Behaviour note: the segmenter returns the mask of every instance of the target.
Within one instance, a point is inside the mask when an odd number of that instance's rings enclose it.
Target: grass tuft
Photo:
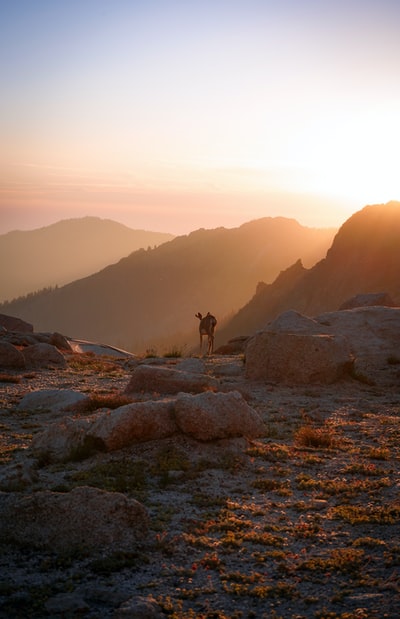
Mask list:
[[[331,428],[325,426],[321,428],[316,428],[307,424],[307,425],[300,427],[296,433],[294,438],[296,444],[303,447],[322,448],[334,448],[337,444],[337,438],[334,432]]]
[[[88,414],[102,408],[115,409],[133,402],[132,398],[122,394],[117,393],[115,394],[104,394],[92,393],[87,399],[80,402],[73,406],[73,412],[80,415]]]

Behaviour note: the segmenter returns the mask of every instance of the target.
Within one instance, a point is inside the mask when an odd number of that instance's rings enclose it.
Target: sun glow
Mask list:
[[[305,188],[333,196],[345,196],[350,199],[358,199],[360,203],[383,202],[400,196],[400,178],[398,172],[398,150],[400,143],[400,104],[396,110],[374,108],[349,115],[332,117],[332,123],[327,122],[326,117],[315,121],[301,132],[296,141],[292,155],[297,164],[304,169],[303,182]]]
[[[44,1],[4,3],[0,21],[0,55],[8,60],[0,68],[2,90],[0,125],[0,233],[35,220],[39,225],[71,215],[105,215],[131,225],[177,233],[201,227],[230,226],[263,216],[295,217],[302,224],[337,226],[363,205],[400,199],[400,185],[397,164],[400,135],[400,81],[398,77],[400,3],[390,0],[329,3],[307,0],[221,2],[129,2],[103,3],[100,11],[96,1],[61,3]]]

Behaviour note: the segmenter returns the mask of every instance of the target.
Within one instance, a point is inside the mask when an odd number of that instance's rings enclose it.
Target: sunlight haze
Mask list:
[[[0,70],[2,94],[0,100],[0,232],[44,226],[64,218],[94,215],[112,219],[136,228],[182,234],[201,227],[236,226],[252,219],[268,216],[292,217],[307,226],[336,227],[365,205],[400,199],[400,179],[397,166],[400,137],[400,81],[398,77],[400,53],[400,4],[393,0],[352,0],[332,2],[308,0],[210,0],[196,1],[72,0],[68,2],[19,0],[0,4]]]

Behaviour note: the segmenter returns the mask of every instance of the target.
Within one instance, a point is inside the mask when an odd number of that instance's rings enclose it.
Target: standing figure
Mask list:
[[[207,354],[213,354],[214,338],[214,333],[217,322],[216,318],[208,312],[204,318],[200,312],[194,315],[200,320],[199,328],[200,338],[200,354],[202,351],[202,340],[204,335],[207,335],[208,339],[208,343]]]

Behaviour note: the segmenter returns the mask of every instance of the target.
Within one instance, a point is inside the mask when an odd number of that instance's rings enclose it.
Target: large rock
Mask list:
[[[381,306],[394,307],[395,305],[394,301],[388,293],[382,292],[384,293],[377,293],[359,294],[352,297],[346,301],[340,306],[339,310],[352,309],[359,307],[377,306]]]
[[[224,355],[236,355],[244,352],[246,344],[249,339],[249,336],[238,336],[231,339],[225,344],[221,346],[215,351],[214,350],[215,354]]]
[[[35,368],[51,367],[52,366],[65,367],[66,363],[64,355],[54,346],[47,343],[38,343],[27,347],[22,352],[27,366]]]
[[[3,341],[6,341],[21,349],[34,344],[38,343],[36,335],[31,333],[13,332],[7,332],[2,335]]]
[[[27,487],[32,485],[39,480],[36,464],[35,462],[22,457],[20,461],[8,463],[0,467],[0,490],[11,492],[14,491],[20,491]]]
[[[65,350],[63,351],[73,352],[73,349],[68,340],[65,336],[57,332],[55,332],[50,335],[48,343],[54,346],[58,349],[62,351]]]
[[[9,316],[4,314],[0,314],[0,325],[4,327],[8,331],[16,331],[28,333],[33,331],[33,325],[19,318],[13,316]]]
[[[114,410],[99,414],[88,430],[88,434],[95,439],[103,441],[106,450],[116,450],[137,442],[162,439],[171,436],[176,433],[178,429],[173,417],[173,401],[148,401],[125,405]]]
[[[353,377],[371,384],[391,385],[398,384],[400,376],[400,308],[375,305],[325,313],[313,318],[306,317],[294,311],[285,312],[266,326],[265,331],[258,332],[249,342],[246,351],[246,377],[250,379],[298,384],[310,382],[333,382],[349,371]]]
[[[143,505],[133,499],[129,499],[123,494],[105,491],[91,487],[79,487],[67,493],[61,493],[42,491],[31,494],[9,493],[0,493],[0,540],[59,552],[70,552],[90,550],[100,554],[106,551],[121,549],[131,550],[136,543],[146,535],[148,526],[148,514]]]
[[[245,401],[239,392],[219,393],[207,392],[195,395],[180,393],[174,400],[157,400],[130,404],[111,411],[100,411],[94,415],[84,418],[67,418],[52,424],[33,438],[30,449],[33,456],[44,462],[62,462],[83,459],[92,455],[97,451],[111,451],[121,449],[135,443],[163,439],[182,433],[202,441],[244,436],[249,438],[263,435],[265,429],[261,417]]]
[[[294,310],[288,310],[279,315],[275,320],[267,324],[264,331],[267,331],[293,333],[301,333],[309,335],[314,334],[321,334],[322,331],[321,326],[315,319],[305,316]]]
[[[25,368],[25,360],[23,354],[12,344],[6,341],[0,341],[0,368]]]
[[[91,342],[84,340],[72,339],[68,339],[68,343],[73,351],[79,353],[92,353],[98,356],[103,356],[133,359],[136,359],[136,355],[125,350],[114,347],[110,345],[93,342]]]
[[[20,401],[17,408],[21,410],[45,411],[60,412],[67,410],[78,403],[89,399],[88,396],[76,391],[65,389],[48,389],[31,392],[25,395]]]
[[[348,310],[325,313],[315,318],[321,325],[321,330],[335,334],[340,334],[346,338],[354,358],[354,376],[368,383],[386,385],[398,384],[400,377],[400,308],[396,307],[376,306],[367,306]]]
[[[44,462],[66,462],[72,460],[80,460],[91,455],[96,451],[104,451],[106,446],[99,440],[95,441],[88,438],[88,432],[93,421],[88,418],[75,419],[71,418],[66,418],[60,422],[56,422],[49,425],[41,432],[34,436],[30,448],[33,455]]]
[[[197,440],[206,441],[244,436],[250,438],[262,436],[266,430],[262,420],[258,413],[247,404],[240,393],[236,391],[225,393],[219,393],[207,392],[196,395],[182,393],[178,396],[175,406],[175,414],[176,422],[181,432]]]
[[[152,393],[169,394],[176,394],[180,392],[196,393],[200,393],[208,389],[217,389],[219,384],[217,380],[205,374],[200,374],[196,372],[190,372],[168,367],[147,365],[143,364],[135,368],[130,381],[126,389],[126,393],[148,392]]]
[[[127,600],[113,613],[113,619],[165,619],[165,615],[162,611],[156,599],[151,595],[147,597],[135,597]]]
[[[77,592],[73,591],[71,592],[66,592],[58,593],[49,597],[45,602],[44,607],[50,617],[75,617],[83,616],[91,611],[89,604],[85,601],[84,597]]]
[[[321,326],[321,331],[334,334],[340,334],[346,337],[355,357],[377,357],[386,359],[391,356],[398,356],[400,361],[400,308],[395,308],[380,306],[372,306],[334,312],[329,312],[319,315],[315,319]]]
[[[96,414],[89,417],[76,419],[67,418],[49,425],[46,429],[35,436],[31,445],[31,450],[34,456],[46,462],[56,462],[82,459],[91,456],[96,451],[111,451],[123,448],[134,443],[163,439],[173,435],[179,431],[173,417],[174,404],[170,401],[149,401],[126,405],[113,410],[100,411]]]
[[[198,374],[205,374],[206,369],[206,365],[203,359],[192,357],[188,357],[180,360],[177,364],[176,368],[180,371],[188,372]]]
[[[266,331],[259,333],[250,340],[246,349],[246,378],[253,380],[262,380],[274,383],[296,384],[319,383],[333,383],[342,377],[351,370],[353,360],[348,343],[345,337],[341,336]]]

